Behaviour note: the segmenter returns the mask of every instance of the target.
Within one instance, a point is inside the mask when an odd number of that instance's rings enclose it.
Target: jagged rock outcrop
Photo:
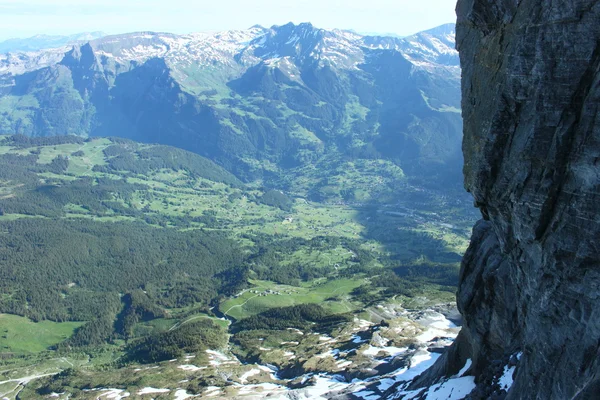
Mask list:
[[[425,385],[442,376],[455,374],[469,357],[473,362],[471,370],[480,386],[470,395],[474,398],[541,399],[594,399],[600,397],[600,139],[600,1],[580,0],[560,2],[545,0],[460,0],[458,4],[457,46],[461,57],[464,125],[465,186],[473,195],[484,219],[474,227],[472,243],[463,260],[458,304],[466,324],[454,346],[418,384]],[[516,364],[514,382],[506,394],[498,384],[497,378],[507,363]]]

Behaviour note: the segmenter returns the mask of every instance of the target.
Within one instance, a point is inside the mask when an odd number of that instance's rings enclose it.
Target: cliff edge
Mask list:
[[[600,1],[500,0],[458,0],[457,42],[463,74],[462,84],[464,128],[465,186],[472,194],[483,218],[474,227],[471,245],[463,259],[457,299],[465,324],[455,344],[416,385],[430,384],[440,377],[453,375],[471,358],[470,374],[475,375],[478,386],[470,398],[543,399],[590,399],[600,398],[600,85]]]

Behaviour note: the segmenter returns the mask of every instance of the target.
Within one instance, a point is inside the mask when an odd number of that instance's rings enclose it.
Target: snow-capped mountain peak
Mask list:
[[[244,30],[236,30],[217,32],[202,32],[183,35],[149,32],[141,32],[104,37],[89,42],[99,65],[109,60],[122,65],[141,64],[153,58],[163,58],[170,68],[182,73],[189,68],[211,68],[224,67],[235,71],[261,62],[274,69],[287,64],[284,72],[295,73],[297,68],[292,68],[291,64],[301,67],[305,63],[316,63],[333,68],[351,70],[359,68],[372,51],[387,51],[398,52],[417,69],[446,69],[455,74],[459,73],[458,54],[454,48],[455,42],[454,24],[446,25],[405,38],[374,36],[364,36],[351,31],[335,29],[329,30],[318,28],[309,23],[289,24],[267,28],[257,25]],[[61,59],[58,55],[68,53],[68,47],[29,54],[20,53],[0,57],[0,73],[16,74],[58,63]]]

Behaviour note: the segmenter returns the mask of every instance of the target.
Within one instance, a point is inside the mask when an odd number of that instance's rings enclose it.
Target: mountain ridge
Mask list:
[[[451,25],[441,27],[436,36],[429,32],[403,39],[365,37],[347,31],[319,29],[309,24],[287,24],[270,28],[254,27],[244,31],[182,35],[151,33],[138,33],[104,37],[60,53],[55,51],[0,56],[0,78],[4,83],[0,95],[0,134],[20,133],[32,136],[71,134],[83,136],[119,136],[136,140],[178,146],[210,158],[246,180],[261,178],[274,174],[280,176],[291,168],[302,167],[322,158],[350,154],[359,159],[384,157],[411,174],[424,169],[434,175],[450,171],[458,177],[460,169],[460,118],[458,57],[453,49],[454,31]],[[391,147],[403,148],[398,154],[390,152]]]
[[[52,48],[58,48],[99,38],[107,35],[106,33],[98,31],[93,32],[87,32],[68,35],[52,35],[40,34],[25,38],[10,38],[0,42],[0,53],[36,51]]]

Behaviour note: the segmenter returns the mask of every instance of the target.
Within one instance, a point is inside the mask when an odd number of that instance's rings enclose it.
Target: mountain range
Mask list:
[[[27,38],[12,38],[0,42],[0,53],[27,51],[35,51],[45,49],[76,45],[77,43],[81,43],[107,36],[107,34],[103,32],[85,32],[71,35],[44,35],[46,34],[37,35]]]
[[[85,136],[117,136],[145,142],[173,145],[208,157],[246,181],[275,178],[280,186],[283,176],[299,176],[294,171],[315,165],[340,166],[343,160],[384,159],[400,168],[409,176],[420,176],[460,184],[461,154],[460,73],[452,23],[405,38],[364,36],[348,31],[319,29],[307,23],[296,25],[290,24],[268,28],[254,26],[247,30],[183,35],[146,32],[104,37],[71,47],[0,55],[0,133],[34,136],[74,135]]]

